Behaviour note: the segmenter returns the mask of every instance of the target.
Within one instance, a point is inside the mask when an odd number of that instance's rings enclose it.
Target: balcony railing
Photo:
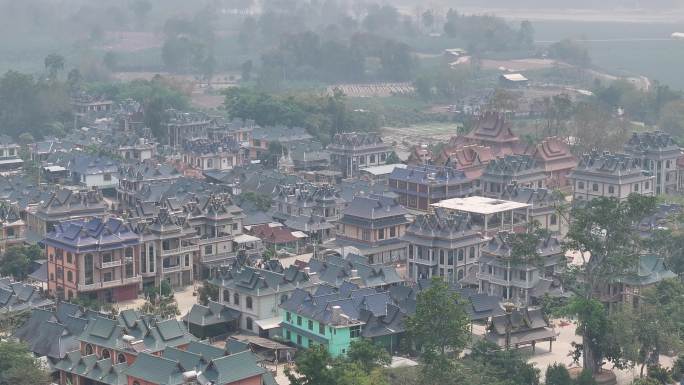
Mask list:
[[[476,277],[479,280],[483,280],[495,284],[503,286],[508,286],[517,287],[521,288],[528,289],[532,288],[536,282],[530,281],[525,281],[517,279],[506,280],[501,277],[496,276],[485,273],[477,273]]]
[[[228,252],[230,253],[221,253],[209,255],[205,255],[201,257],[201,262],[204,263],[217,262],[215,261],[226,260],[231,259],[236,257],[237,253],[233,252]]]
[[[198,240],[200,245],[213,243],[225,241],[229,241],[233,239],[233,235],[232,234],[222,233],[215,237],[203,237]]]
[[[186,246],[182,246],[178,248],[174,249],[165,250],[161,250],[161,256],[168,256],[180,254],[188,252],[193,252],[199,250],[199,249],[198,245],[190,245]]]
[[[100,262],[98,267],[102,269],[117,267],[121,266],[122,264],[121,260],[113,260],[109,262]]]
[[[78,284],[78,291],[87,291],[126,285],[133,283],[139,283],[142,279],[141,275],[133,277],[122,279],[116,279],[109,281],[96,282],[92,284]]]
[[[189,269],[192,267],[190,266],[185,266],[181,264],[177,265],[171,266],[167,266],[163,267],[163,271],[164,273],[171,272],[175,272],[180,271],[185,269]]]

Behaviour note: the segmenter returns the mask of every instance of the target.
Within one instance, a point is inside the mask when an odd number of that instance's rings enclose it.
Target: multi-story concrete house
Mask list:
[[[490,148],[495,156],[499,157],[507,155],[520,154],[524,152],[524,146],[516,135],[512,131],[512,126],[503,113],[493,112],[486,112],[477,121],[474,128],[466,135],[452,138],[449,143],[450,148],[459,147],[470,144],[475,144]]]
[[[237,244],[243,232],[243,220],[245,216],[240,208],[235,205],[227,194],[211,194],[205,197],[195,198],[184,206],[184,210],[187,214],[188,223],[195,231],[198,237],[197,241],[199,248],[195,261],[195,272],[202,277],[208,276],[211,269],[227,265],[235,260],[239,252],[243,253],[245,257],[254,257],[262,251],[261,243],[257,242],[253,247],[249,248],[247,244]]]
[[[25,222],[21,217],[18,209],[12,206],[4,204],[0,204],[0,256],[5,254],[5,253],[9,247],[21,245],[26,241],[26,226]]]
[[[567,177],[573,169],[577,166],[578,160],[571,152],[569,146],[558,137],[550,137],[545,139],[536,145],[529,148],[527,152],[532,157],[533,157],[546,173],[545,187],[557,189],[562,189],[571,187]]]
[[[469,196],[474,192],[473,181],[463,172],[447,166],[438,166],[425,165],[421,166],[409,166],[405,168],[395,168],[389,176],[389,185],[390,191],[397,194],[399,203],[407,208],[422,211],[428,211],[430,205],[445,199]]]
[[[136,218],[131,218],[130,222],[133,229],[140,238],[140,265],[139,270],[145,286],[159,286],[162,280],[166,280],[173,287],[192,284],[194,278],[193,269],[196,256],[199,252],[197,241],[198,236],[195,229],[191,227],[185,215],[180,213],[175,213],[166,207],[162,207],[152,219]]]
[[[19,153],[21,147],[12,138],[6,135],[0,135],[0,173],[12,173],[21,170],[24,161],[20,158]]]
[[[654,196],[655,178],[651,172],[644,169],[640,160],[624,154],[599,153],[595,151],[582,156],[576,169],[571,173],[569,177],[573,184],[573,199],[578,200],[591,200],[598,197],[611,197],[621,200],[626,200],[630,193],[635,193],[650,196]]]
[[[677,191],[677,159],[682,155],[682,151],[669,134],[661,131],[656,131],[652,132],[634,133],[624,146],[625,153],[639,160],[640,164],[643,169],[651,172],[655,177],[654,193],[657,195],[673,193]]]
[[[242,313],[239,323],[240,329],[267,337],[277,334],[282,317],[279,305],[287,301],[297,288],[312,292],[318,284],[317,276],[298,270],[294,265],[279,271],[269,270],[246,266],[235,266],[219,273],[210,281],[219,287],[219,302]]]
[[[186,113],[174,110],[167,110],[165,120],[162,124],[162,129],[167,132],[168,145],[180,150],[186,141],[198,138],[206,138],[208,129],[211,125],[211,121],[207,115],[196,113]]]
[[[541,299],[545,294],[556,295],[561,294],[561,288],[555,286],[553,278],[565,268],[565,257],[558,237],[552,236],[538,240],[537,256],[512,256],[511,233],[502,232],[489,240],[482,250],[477,276],[480,292],[499,297],[512,302],[523,305],[531,304],[537,299]]]
[[[36,204],[29,205],[26,210],[26,219],[27,229],[41,237],[54,230],[56,225],[61,222],[80,219],[86,221],[93,218],[102,218],[107,212],[108,208],[99,190],[80,190],[76,191],[68,189],[60,189],[51,193],[48,198]]]
[[[322,242],[333,237],[335,228],[334,224],[339,218],[345,202],[340,196],[338,191],[332,185],[316,185],[308,183],[298,183],[286,185],[276,185],[273,197],[273,217],[291,229],[304,232],[317,241]]]
[[[127,223],[119,219],[111,218],[104,220],[97,218],[88,221],[79,220],[59,223],[44,239],[48,266],[48,292],[58,298],[71,299],[79,295],[84,295],[108,302],[128,300],[136,298],[141,286],[141,278],[138,257],[140,249],[140,239]]]
[[[339,133],[334,136],[331,143],[326,147],[330,154],[330,160],[331,166],[334,170],[342,172],[343,178],[348,178],[355,177],[359,169],[365,167],[382,165],[386,164],[386,160],[392,151],[391,146],[384,143],[379,135],[374,133],[362,133],[353,132],[349,133]]]
[[[415,282],[422,279],[429,279],[436,276],[443,277],[447,282],[456,283],[461,281],[468,276],[472,280],[477,270],[477,264],[480,257],[481,249],[486,240],[482,235],[480,227],[473,224],[469,216],[455,213],[451,213],[437,208],[434,213],[417,216],[413,223],[409,227],[402,239],[408,243],[408,277]]]
[[[314,294],[300,289],[296,290],[291,297],[280,306],[284,309],[281,326],[284,330],[283,339],[302,348],[308,348],[322,344],[333,357],[344,356],[348,351],[351,343],[364,337],[393,353],[400,349],[405,331],[404,320],[413,311],[407,307],[401,307],[393,300],[389,291],[377,292],[371,289],[362,289],[352,284],[346,284],[338,288],[331,286],[321,286]],[[411,308],[415,309],[415,302]]]
[[[127,136],[118,141],[117,143],[112,143],[115,147],[111,149],[111,151],[127,161],[143,161],[151,159],[157,154],[157,143],[147,138],[135,136]]]
[[[198,139],[186,141],[183,147],[183,153],[182,158],[185,165],[189,167],[204,171],[209,170],[230,170],[237,166],[246,164],[249,160],[247,150],[242,148],[239,143],[230,138],[219,141],[214,141],[207,139]]]
[[[501,199],[516,202],[524,203],[529,205],[527,213],[529,220],[538,222],[541,227],[555,234],[562,236],[566,234],[569,226],[567,212],[566,208],[567,204],[562,194],[556,190],[551,190],[544,188],[535,188],[523,187],[516,185],[509,185],[504,190]]]
[[[528,155],[508,155],[490,161],[481,176],[480,183],[482,190],[482,195],[495,198],[500,196],[506,187],[511,184],[516,184],[520,186],[539,188],[545,187],[546,179],[546,173],[543,167],[537,163],[536,159]]]
[[[342,216],[337,225],[336,243],[341,246],[353,246],[359,249],[362,255],[367,256],[369,264],[390,263],[406,260],[406,244],[401,238],[410,222],[407,210],[393,198],[382,196],[373,195],[369,196],[357,196],[344,210]]]
[[[253,131],[250,146],[250,157],[252,160],[261,159],[264,153],[267,153],[271,143],[279,143],[288,146],[292,143],[308,142],[314,138],[304,128],[300,127],[272,126],[268,127],[256,127]]]
[[[118,162],[107,157],[87,154],[66,154],[58,164],[66,169],[68,173],[68,180],[65,182],[78,186],[83,186],[89,188],[96,187],[100,189],[116,188],[118,184]]]
[[[183,175],[173,167],[166,164],[158,164],[150,160],[134,164],[123,166],[119,168],[119,177],[117,189],[117,197],[121,208],[132,207],[136,205],[136,196],[143,188],[147,184],[154,184],[175,181]]]

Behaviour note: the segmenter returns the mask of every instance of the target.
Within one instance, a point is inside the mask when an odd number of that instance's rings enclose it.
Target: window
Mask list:
[[[669,169],[671,166],[671,162],[672,161],[668,160],[666,162],[666,169]]]
[[[365,241],[370,241],[370,234],[371,234],[370,230],[363,230],[362,233],[362,240]]]
[[[637,183],[633,185],[633,190],[636,192],[640,191],[639,190],[639,184]]]
[[[204,254],[207,255],[211,255],[213,252],[213,247],[212,245],[209,245],[205,246]]]
[[[550,224],[552,225],[556,225],[557,223],[557,215],[555,214],[551,214],[550,219]]]
[[[578,182],[577,188],[581,190],[585,189],[584,188],[584,182]]]
[[[593,184],[592,185],[592,191],[597,192],[599,190],[598,185],[599,184],[595,183]]]
[[[124,354],[120,353],[119,353],[117,357],[117,363],[126,363],[126,358]]]
[[[520,271],[520,280],[525,281],[526,281],[527,277],[526,271]]]
[[[185,257],[185,266],[188,267],[190,266],[190,259],[189,254],[186,254]]]
[[[313,347],[313,341],[310,339],[308,339],[308,346],[309,348]]]
[[[240,303],[240,298],[238,293],[234,293],[233,297],[233,301],[234,305],[239,305]]]
[[[391,226],[389,231],[390,233],[389,237],[394,238],[392,237],[396,237],[396,228],[395,226]]]
[[[286,338],[289,342],[291,339],[291,333],[288,329],[286,332]]]
[[[67,271],[67,281],[69,282],[73,282],[73,275],[72,271]]]
[[[290,312],[286,312],[286,320],[287,322],[291,322],[291,314]]]
[[[253,307],[252,298],[251,296],[247,296],[246,299],[246,305],[247,309],[252,309]]]
[[[312,320],[308,320],[308,328],[309,330],[313,330],[313,322]]]
[[[302,325],[302,318],[301,316],[297,316],[297,325],[300,326]]]
[[[458,252],[458,261],[463,261],[464,257],[464,253],[463,249],[459,249]]]
[[[109,173],[105,173],[103,178],[105,182],[106,181],[111,181],[112,179],[112,175]]]
[[[444,251],[442,250],[440,250],[440,264],[444,264]]]
[[[384,229],[379,229],[378,232],[378,238],[379,240],[383,240],[385,237],[385,233]]]
[[[93,353],[93,346],[89,344],[86,344],[85,349],[85,355],[92,355]]]
[[[459,269],[457,273],[457,280],[459,281],[463,279],[464,275],[464,271],[461,269]]]
[[[319,323],[319,329],[318,327],[319,331],[319,334],[324,335],[325,335],[325,326],[321,323]]]
[[[111,358],[111,354],[110,354],[109,350],[105,349],[102,352],[102,357],[103,359],[107,359]]]
[[[246,320],[246,329],[247,329],[251,331],[253,330],[253,321],[251,317],[247,317]]]
[[[113,261],[113,258],[111,253],[103,253],[101,256],[103,264],[104,263],[108,263]]]
[[[105,272],[103,275],[103,279],[106,283],[107,282],[114,280],[114,276],[113,272]]]
[[[360,337],[361,331],[361,326],[359,325],[355,326],[350,327],[350,338],[356,338]]]
[[[71,252],[67,252],[66,257],[67,255],[67,263],[73,263],[73,256]],[[13,233],[13,229],[9,228],[11,229],[7,229],[9,230],[7,231],[12,230]]]
[[[475,256],[475,247],[473,246],[471,246],[469,250],[469,258],[474,258]]]
[[[301,335],[297,335],[297,339],[296,337],[297,343],[298,345],[302,345],[302,339]]]
[[[646,181],[644,187],[645,190],[648,190],[650,188],[650,184],[649,181]]]
[[[371,156],[370,154],[370,163],[375,163],[376,159],[376,157],[373,153]]]
[[[134,275],[134,266],[133,262],[126,263],[125,270],[126,278],[132,278]]]
[[[223,293],[223,302],[230,303],[230,294],[229,290],[224,290]]]
[[[64,273],[63,268],[59,267],[57,267],[56,272],[56,276],[58,280],[63,280],[64,277]]]
[[[614,192],[614,186],[609,186],[608,188],[608,192],[609,194],[613,194]]]

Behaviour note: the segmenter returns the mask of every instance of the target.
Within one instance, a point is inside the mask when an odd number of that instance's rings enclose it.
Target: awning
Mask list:
[[[57,172],[66,171],[66,168],[56,165],[50,165],[52,166],[47,166],[43,167],[44,170],[50,172]]]
[[[239,244],[243,243],[254,242],[260,241],[261,239],[257,237],[250,235],[246,234],[242,234],[235,237],[234,237],[233,241]]]
[[[309,236],[303,232],[299,231],[294,231],[291,233],[294,237],[299,238],[306,238]]]
[[[282,317],[273,317],[267,319],[257,320],[253,321],[263,330],[268,330],[280,327],[280,323],[282,322]]]
[[[23,164],[24,162],[23,160],[19,159],[2,159],[4,160],[0,160],[0,165],[8,165]]]

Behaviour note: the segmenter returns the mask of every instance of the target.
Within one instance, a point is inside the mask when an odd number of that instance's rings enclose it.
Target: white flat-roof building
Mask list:
[[[525,203],[510,201],[479,196],[472,196],[463,198],[454,198],[445,200],[431,204],[431,208],[441,208],[450,211],[468,214],[472,216],[475,222],[480,225],[486,235],[490,235],[500,231],[506,230],[511,231],[525,225],[529,219],[530,205]]]

